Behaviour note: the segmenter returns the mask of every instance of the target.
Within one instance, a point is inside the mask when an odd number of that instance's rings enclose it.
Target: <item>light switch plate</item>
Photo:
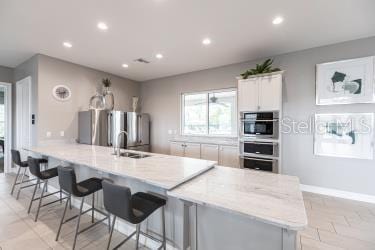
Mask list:
[[[52,136],[52,133],[49,131],[46,132],[46,137],[49,138]]]
[[[64,137],[64,131],[60,131],[60,136],[63,137]]]

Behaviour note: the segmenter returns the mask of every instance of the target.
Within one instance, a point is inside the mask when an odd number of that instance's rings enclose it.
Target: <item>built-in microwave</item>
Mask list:
[[[249,136],[253,137],[266,138],[273,138],[278,139],[278,129],[279,117],[278,119],[279,113],[277,112],[241,112],[241,136],[245,137]]]
[[[241,168],[247,169],[251,169],[265,171],[269,172],[278,173],[278,159],[265,158],[257,157],[252,157],[241,155]]]
[[[274,141],[263,141],[247,139],[246,138],[240,140],[240,149],[241,155],[250,156],[255,156],[274,157],[278,157],[279,155],[278,142]]]

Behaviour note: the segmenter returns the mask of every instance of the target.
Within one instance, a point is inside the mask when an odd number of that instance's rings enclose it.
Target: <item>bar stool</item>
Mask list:
[[[139,192],[132,195],[131,191],[128,187],[117,185],[109,180],[103,180],[102,185],[103,185],[104,203],[105,208],[109,213],[114,215],[112,226],[108,242],[107,249],[109,249],[116,219],[118,217],[136,225],[136,231],[131,234],[113,249],[117,249],[136,234],[136,249],[138,249],[139,241],[139,235],[141,234],[161,243],[161,246],[157,249],[166,249],[165,217],[165,210],[166,200],[147,193]],[[140,227],[141,223],[151,215],[157,208],[162,208],[162,220],[163,240],[160,240],[148,234],[141,232]]]
[[[62,200],[67,198],[68,197],[62,198],[62,190],[56,191],[56,192],[45,195],[43,194],[48,191],[47,190],[48,180],[52,178],[57,177],[57,169],[56,167],[41,171],[40,164],[40,162],[44,160],[42,159],[37,159],[32,157],[28,157],[28,164],[30,172],[33,175],[37,178],[37,182],[35,186],[28,210],[28,214],[30,213],[32,205],[34,201],[39,200],[37,211],[35,218],[35,222],[37,221],[39,214],[40,208],[54,203],[59,201],[62,202]],[[47,197],[58,193],[60,193],[60,199],[55,200],[42,205],[42,200]],[[35,198],[36,192],[38,186],[42,182],[44,182],[44,185],[43,185],[41,194],[39,198]]]
[[[21,185],[17,193],[17,197],[16,198],[18,201],[21,190],[25,188],[31,187],[35,185],[34,183],[29,185],[23,186],[22,185],[22,184],[30,182],[35,180],[36,179],[32,179],[24,180],[28,166],[28,162],[26,161],[21,161],[21,159],[20,152],[17,150],[11,149],[11,154],[13,163],[18,166],[18,169],[16,177],[12,186],[11,195],[13,195],[14,190],[17,185]],[[40,164],[48,164],[48,160],[44,158],[40,159]],[[23,172],[20,182],[17,182],[22,168],[24,169]]]
[[[83,181],[77,183],[74,168],[70,167],[64,167],[58,166],[58,173],[60,186],[64,191],[68,193],[69,199],[70,200],[72,195],[81,198],[81,201],[79,214],[67,219],[64,221],[66,213],[68,202],[66,202],[65,208],[63,213],[55,240],[58,241],[59,235],[63,224],[72,220],[78,217],[75,233],[73,245],[72,249],[74,250],[75,248],[78,235],[84,232],[107,219],[108,219],[108,229],[110,230],[110,215],[99,210],[94,207],[95,199],[95,193],[102,189],[102,179],[96,178],[90,178]],[[91,215],[93,224],[79,231],[79,227],[81,218],[81,215],[91,211],[92,213]],[[92,194],[92,206],[89,210],[82,211],[85,198]],[[94,211],[95,211],[105,216],[103,219],[99,220],[94,223]]]

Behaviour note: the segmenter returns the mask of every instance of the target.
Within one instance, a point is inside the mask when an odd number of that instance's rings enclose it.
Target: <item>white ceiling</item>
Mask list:
[[[62,1],[40,0],[0,0],[0,65],[11,67],[15,67],[36,53],[41,53],[139,81],[152,79],[260,58],[303,49],[371,36],[375,36],[375,0],[212,0],[66,0]],[[284,16],[285,22],[276,27],[271,22],[276,15]],[[98,21],[105,21],[110,28],[105,32],[98,30],[96,26]],[[134,63],[133,60],[140,57],[152,61],[147,65]],[[209,46],[203,46],[201,42],[204,37],[210,37],[213,43]],[[74,44],[71,49],[64,48],[61,43],[67,40]],[[164,57],[161,61],[155,58],[155,53],[162,53]],[[124,63],[130,64],[126,70],[120,66]]]

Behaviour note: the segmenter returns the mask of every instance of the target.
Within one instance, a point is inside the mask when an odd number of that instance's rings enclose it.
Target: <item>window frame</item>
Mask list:
[[[211,90],[199,91],[184,92],[180,94],[180,135],[184,136],[197,137],[208,137],[237,138],[238,136],[238,89],[234,87],[230,87],[232,88],[215,89]],[[235,117],[236,117],[234,123],[235,129],[235,133],[233,134],[228,135],[222,134],[214,134],[216,135],[209,134],[209,98],[208,100],[209,94],[216,93],[229,92],[234,90],[235,94],[235,98],[234,103],[235,111],[234,109]],[[184,122],[185,113],[184,96],[186,95],[190,95],[192,94],[206,94],[207,96],[206,114],[207,128],[207,133],[205,134],[194,134],[184,133]]]

